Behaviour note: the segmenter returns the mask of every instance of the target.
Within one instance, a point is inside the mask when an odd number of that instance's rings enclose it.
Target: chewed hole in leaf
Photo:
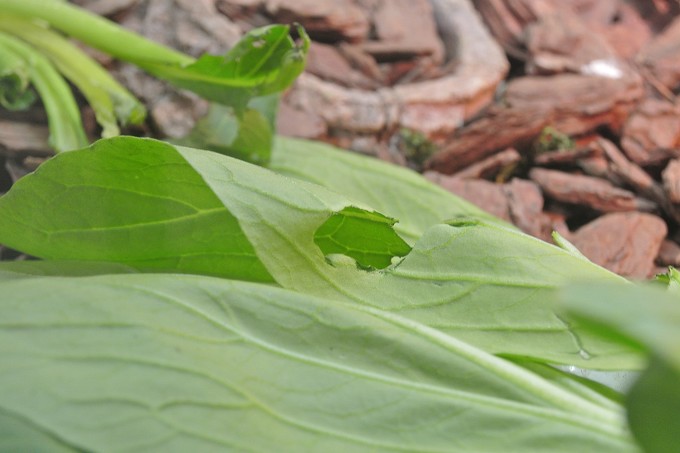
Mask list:
[[[384,269],[390,265],[394,257],[403,257],[411,251],[411,247],[394,231],[393,227],[395,220],[378,213],[369,211],[354,207],[348,207],[331,215],[315,232],[314,241],[325,256],[334,255],[344,255],[354,259],[359,266],[365,268]]]

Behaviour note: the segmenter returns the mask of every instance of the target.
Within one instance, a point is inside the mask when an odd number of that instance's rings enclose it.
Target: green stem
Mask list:
[[[94,110],[98,122],[103,128],[102,136],[107,137],[118,135],[119,131],[116,118],[123,124],[130,123],[138,124],[145,118],[145,110],[142,104],[126,89],[121,85],[104,69],[91,58],[59,34],[45,28],[21,17],[7,14],[0,17],[0,29],[5,31],[27,42],[39,50],[48,57],[62,74],[78,87]]]
[[[47,113],[50,132],[50,144],[58,152],[82,148],[89,144],[85,133],[77,104],[67,83],[46,58],[34,49],[15,38],[0,32],[0,47],[3,53],[11,53],[25,62],[31,81],[40,95]]]
[[[0,5],[0,14],[9,13],[30,18],[42,19],[47,22],[53,27],[91,46],[122,60],[136,63],[140,61],[171,64],[188,65],[195,61],[192,57],[153,42],[106,19],[65,2],[52,0],[1,0]]]

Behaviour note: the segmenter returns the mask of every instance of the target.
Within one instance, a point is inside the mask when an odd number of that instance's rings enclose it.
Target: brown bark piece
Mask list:
[[[519,147],[526,144],[536,137],[550,123],[550,117],[541,111],[525,110],[497,107],[492,107],[484,116],[458,132],[449,144],[443,147],[426,162],[425,167],[446,174],[453,173],[491,155],[498,150],[512,146]],[[491,135],[490,131],[495,131]]]
[[[551,222],[549,218],[544,216],[542,212],[544,201],[541,191],[537,185],[530,181],[515,178],[510,182],[502,186],[504,192],[507,199],[510,218],[513,224],[526,233],[539,238],[546,240],[550,233]]]
[[[432,5],[429,0],[391,0],[380,2],[373,13],[373,23],[377,41],[366,41],[362,46],[364,50],[375,57],[379,61],[391,61],[398,58],[413,58],[419,56],[430,56],[434,64],[441,64],[445,53],[444,46],[437,33],[437,26],[434,19]]]
[[[52,155],[53,153],[48,143],[49,130],[46,125],[10,121],[0,120],[0,155],[32,154],[47,155]]]
[[[493,177],[502,169],[518,163],[521,161],[521,155],[513,148],[509,148],[472,165],[452,175],[464,179],[485,179]]]
[[[637,279],[647,278],[655,269],[654,262],[662,242],[667,235],[667,226],[661,218],[648,214],[636,212],[614,213],[604,215],[582,227],[573,234],[572,239],[573,244],[587,257],[594,262],[622,276]]]
[[[509,68],[509,64],[502,50],[490,35],[469,0],[431,0],[441,38],[446,44],[446,59],[457,63],[454,67],[448,68],[441,77],[426,81],[395,86],[392,91],[399,101],[400,110],[398,120],[401,126],[420,131],[432,139],[440,142],[492,101],[497,85],[505,76]]]
[[[611,182],[616,183],[617,182],[611,180],[610,164],[607,158],[601,155],[597,155],[591,157],[583,158],[578,161],[578,166],[585,174],[596,177],[610,180]]]
[[[348,87],[367,88],[374,88],[375,84],[360,72],[353,69],[348,62],[334,46],[312,42],[309,51],[307,62],[306,71],[319,77],[325,80],[334,82]]]
[[[650,73],[653,77],[669,89],[674,89],[680,86],[680,17],[676,17],[673,21],[661,34],[656,37],[638,53],[637,59]]]
[[[659,184],[645,171],[639,166],[629,160],[618,148],[613,142],[603,138],[599,138],[592,146],[602,150],[610,162],[609,168],[615,176],[641,193],[660,203],[664,198],[663,191]]]
[[[280,105],[276,120],[277,120],[276,128],[278,133],[285,136],[313,139],[317,139],[326,135],[327,129],[325,122],[311,112],[296,109],[292,107],[284,100]]]
[[[492,108],[487,115],[459,131],[458,135],[427,162],[425,167],[444,173],[452,173],[503,148],[511,146],[519,147],[521,143],[536,137],[544,127],[550,124],[561,132],[569,135],[584,134],[604,125],[615,131],[621,128],[630,111],[643,93],[641,80],[633,74],[617,79],[571,74],[561,74],[548,77],[522,77],[509,82],[505,100],[508,106]]]
[[[667,239],[665,239],[660,246],[656,261],[657,264],[663,266],[671,266],[680,267],[680,245],[674,241]]]
[[[454,194],[463,198],[489,213],[509,222],[511,221],[511,217],[506,195],[501,185],[484,180],[470,179],[464,179],[433,172],[427,172],[423,175],[431,181],[439,185]]]
[[[615,9],[610,12],[596,21],[588,20],[585,18],[591,28],[604,37],[612,49],[616,52],[619,57],[626,59],[631,59],[646,45],[650,42],[653,36],[652,30],[649,23],[643,18],[636,6],[626,1],[615,1]]]
[[[334,41],[345,40],[352,42],[362,41],[368,34],[370,25],[365,14],[353,0],[297,0],[293,1],[279,0],[269,0],[266,7],[274,22],[285,23],[299,22],[312,37],[326,41],[330,40]]]
[[[534,22],[540,17],[553,13],[560,7],[550,0],[488,0],[486,1],[476,1],[475,4],[487,25],[497,40],[509,53],[517,55],[524,43],[524,30],[528,24]]]
[[[680,157],[680,106],[670,102],[650,98],[643,101],[627,121],[623,129],[623,136],[621,142],[623,150],[630,159],[639,165],[651,165],[661,163],[671,157]]]
[[[589,132],[599,127],[605,126],[616,133],[621,128],[638,101],[644,93],[641,78],[627,71],[621,78],[615,78],[569,74],[561,74],[549,77],[522,77],[509,82],[505,101],[514,109],[541,111],[552,119],[552,125],[559,131],[568,135],[577,135]]]
[[[680,204],[680,159],[672,159],[662,173],[662,178],[665,191],[670,201],[676,204]]]
[[[457,43],[447,48],[447,57],[456,59],[459,64],[437,79],[388,87],[373,91],[343,88],[306,73],[300,76],[288,99],[292,107],[317,113],[325,120],[333,134],[376,133],[396,130],[403,127],[424,133],[431,140],[440,141],[447,137],[467,119],[474,115],[491,102],[497,85],[507,73],[509,64],[502,51],[489,35],[468,0],[431,0],[442,37],[447,42]]]
[[[597,178],[538,168],[534,168],[529,172],[530,179],[536,182],[546,195],[556,200],[568,203],[588,206],[598,211],[605,212],[644,210],[649,210],[655,207],[654,203],[644,199],[636,198],[632,192],[615,187],[607,181]]]
[[[593,157],[602,154],[598,150],[592,147],[582,147],[573,149],[545,152],[538,155],[534,158],[535,165],[548,166],[569,164],[573,164],[583,159]]]
[[[527,28],[527,38],[526,43],[530,56],[527,65],[527,74],[550,74],[566,72],[591,74],[597,70],[604,71],[620,76],[623,72],[619,67],[622,63],[617,62],[616,54],[603,37],[586,25],[581,18],[569,12],[563,11],[545,16]]]

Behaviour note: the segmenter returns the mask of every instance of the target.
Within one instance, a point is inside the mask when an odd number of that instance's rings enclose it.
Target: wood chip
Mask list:
[[[671,266],[680,267],[680,245],[674,241],[666,239],[661,244],[656,260],[656,264],[663,266]]]
[[[663,186],[668,197],[671,202],[676,204],[680,204],[680,159],[672,159],[662,173]]]
[[[509,83],[505,98],[505,106],[491,108],[485,116],[460,130],[451,142],[445,146],[426,163],[427,168],[449,174],[457,171],[501,149],[512,146],[519,148],[537,136],[549,124],[561,132],[570,135],[584,134],[603,126],[613,131],[619,130],[643,93],[641,78],[634,76],[617,79],[571,74],[561,74],[548,77],[521,77]]]
[[[362,40],[368,35],[370,24],[366,15],[353,0],[297,0],[293,1],[279,0],[269,0],[266,7],[274,22],[283,23],[299,22],[312,37],[324,41],[335,41],[344,40],[352,42],[357,42]]]
[[[500,170],[516,164],[521,161],[521,155],[513,148],[509,148],[471,165],[452,175],[464,179],[488,179],[494,177]]]
[[[661,34],[657,36],[646,46],[638,54],[637,59],[656,79],[666,87],[671,90],[680,86],[680,17],[676,17],[673,21]]]
[[[680,105],[676,105],[670,102],[649,98],[643,101],[627,121],[623,129],[621,143],[623,150],[632,161],[643,166],[660,164],[672,157],[680,157]]]
[[[23,154],[53,155],[53,152],[48,143],[49,131],[47,125],[0,120],[0,154],[10,155]]]
[[[534,158],[534,162],[536,165],[547,166],[551,166],[569,164],[574,164],[579,161],[586,158],[591,158],[602,154],[598,150],[592,147],[581,147],[569,150],[561,150],[542,153],[538,155]]]
[[[642,210],[646,211],[655,209],[656,205],[648,200],[636,197],[634,193],[615,187],[607,181],[594,177],[572,174],[539,168],[534,168],[529,172],[530,179],[536,182],[547,196],[559,201],[574,204],[587,206],[595,210],[603,212],[610,212]]]
[[[580,228],[572,235],[572,243],[587,257],[594,262],[622,276],[637,279],[644,279],[649,277],[655,270],[654,262],[662,242],[667,235],[667,226],[661,218],[648,214],[636,212],[606,214]]]
[[[431,2],[427,0],[390,0],[379,3],[372,16],[376,40],[366,41],[361,47],[368,53],[376,57],[377,61],[392,61],[399,58],[414,58],[420,56],[429,56],[435,65],[443,63],[445,52],[444,46],[438,35]],[[413,30],[419,30],[415,34]]]

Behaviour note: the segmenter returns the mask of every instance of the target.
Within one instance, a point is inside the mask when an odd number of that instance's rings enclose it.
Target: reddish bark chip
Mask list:
[[[674,89],[680,85],[680,17],[677,17],[661,34],[656,37],[638,53],[637,59],[650,73],[655,79],[669,89]]]
[[[638,165],[647,165],[658,164],[674,156],[680,156],[680,105],[675,105],[670,102],[650,98],[642,102],[637,109],[630,117],[623,128],[622,147],[627,156]]]
[[[672,240],[667,239],[662,242],[659,250],[658,255],[656,259],[656,263],[662,266],[671,266],[680,267],[680,245]]]
[[[679,204],[680,202],[680,159],[672,159],[662,173],[664,189],[669,199],[672,203]]]
[[[297,0],[293,1],[275,0],[268,0],[267,5],[267,10],[275,22],[288,23],[296,21],[303,25],[311,36],[328,40],[347,40],[351,42],[358,42],[368,35],[370,25],[369,21],[364,13],[353,0]]]
[[[655,269],[654,262],[662,242],[667,235],[667,226],[661,218],[649,214],[634,212],[627,213],[614,213],[604,215],[584,226],[574,233],[572,237],[573,244],[587,257],[594,262],[616,273],[629,278],[640,279],[647,278]]]
[[[546,195],[556,200],[568,203],[588,206],[598,211],[605,212],[644,210],[650,210],[656,206],[648,200],[637,198],[632,192],[615,187],[607,181],[594,177],[572,174],[539,168],[535,168],[530,171],[529,177],[538,184]]]
[[[532,74],[549,74],[567,72],[586,74],[596,72],[599,64],[602,69],[612,71],[617,75],[623,71],[618,66],[616,51],[611,48],[606,40],[574,14],[562,11],[558,13],[547,15],[527,28],[528,36],[526,44],[530,54],[530,58],[527,62],[527,73]]]
[[[521,156],[518,151],[513,148],[509,148],[472,165],[454,174],[454,176],[465,179],[479,178],[484,179],[492,177],[499,173],[503,169],[518,164],[521,160]]]

